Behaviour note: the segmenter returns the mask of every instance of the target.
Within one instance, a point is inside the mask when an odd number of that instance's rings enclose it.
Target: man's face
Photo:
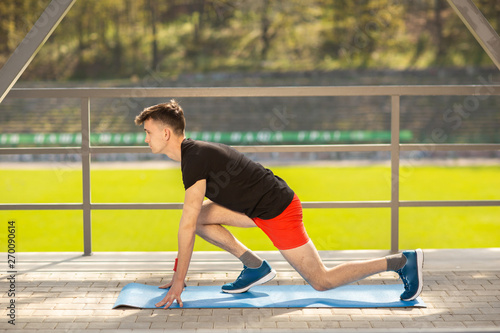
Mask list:
[[[167,142],[165,135],[165,128],[162,124],[150,118],[144,122],[144,130],[146,133],[146,137],[145,142],[148,143],[153,153],[157,154],[158,153],[162,153],[166,146]]]

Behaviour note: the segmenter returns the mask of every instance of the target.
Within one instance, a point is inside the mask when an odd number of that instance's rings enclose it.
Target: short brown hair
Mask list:
[[[172,99],[169,103],[164,103],[151,106],[143,110],[135,119],[135,124],[140,125],[149,119],[154,119],[152,120],[158,121],[172,128],[174,132],[178,135],[183,135],[185,128],[185,120],[183,110],[176,100]]]

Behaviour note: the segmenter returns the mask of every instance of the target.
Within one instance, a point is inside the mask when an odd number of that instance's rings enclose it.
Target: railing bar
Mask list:
[[[500,200],[467,200],[445,201],[435,200],[437,201],[418,201],[404,200],[400,202],[399,207],[491,207],[500,206]],[[302,203],[304,208],[310,209],[321,208],[391,208],[391,201],[307,201]],[[96,210],[122,210],[163,209],[167,210],[178,209],[182,209],[183,203],[91,203],[91,209]],[[0,204],[0,210],[81,210],[84,204],[68,203],[42,203],[30,204],[14,203],[12,204]]]
[[[400,96],[391,96],[391,206],[391,252],[396,253],[399,249],[399,173],[400,151]]]
[[[90,152],[90,98],[82,98],[81,103],[81,130],[82,138],[81,147],[82,169],[82,194],[83,216],[84,256],[90,256],[92,253],[92,244],[91,221],[91,194],[90,171],[90,161],[91,157]]]
[[[251,153],[268,152],[340,152],[355,151],[353,152],[362,151],[366,152],[377,151],[390,151],[390,144],[354,144],[352,145],[293,145],[253,146],[232,146],[237,150],[241,152]]]
[[[324,202],[302,202],[302,206],[307,209],[324,208],[390,208],[390,201],[376,201],[342,202],[326,201]]]
[[[436,151],[454,151],[477,150],[500,150],[500,144],[401,144],[400,147],[401,151],[418,151],[416,150],[429,152]]]
[[[133,210],[134,209],[165,209],[169,210],[174,209],[183,209],[183,203],[92,203],[90,207],[94,210],[112,210],[129,209]]]
[[[327,152],[340,151],[344,152],[349,151],[364,151],[368,152],[373,151],[390,151],[391,147],[389,144],[355,144],[351,145],[264,145],[242,146],[234,146],[232,147],[241,152],[248,153],[279,152]],[[115,153],[119,152],[138,153],[150,153],[150,147],[91,147],[91,153]]]
[[[155,88],[141,87],[119,88],[17,88],[10,91],[6,98],[126,98],[137,97],[137,90],[141,92],[141,98],[190,97],[292,97],[327,96],[390,96],[394,95],[405,96],[423,96],[492,95],[500,95],[500,85],[429,85],[397,86],[300,86],[294,87],[290,86],[282,87],[218,87],[180,88]]]
[[[0,210],[80,210],[83,208],[83,204],[78,204],[70,203],[66,204],[60,203],[55,204],[49,203],[42,203],[38,204],[0,204]]]
[[[500,200],[455,200],[453,201],[400,201],[400,207],[470,207],[491,206],[500,206]]]
[[[38,148],[32,147],[34,148],[0,148],[0,155],[5,155],[9,154],[11,155],[34,154],[81,154],[81,147],[58,147],[44,148],[42,147]]]
[[[433,96],[500,95],[500,85],[434,85],[416,85],[414,86],[335,86],[269,87],[236,87],[196,88],[150,88],[142,87],[120,88],[20,88],[12,89],[6,98],[123,98],[136,98],[139,89],[143,98],[188,97],[297,97],[320,96],[390,96],[394,95],[403,96]]]
[[[233,146],[237,151],[250,153],[261,152],[351,152],[363,151],[365,152],[378,151],[391,151],[391,144],[365,144],[337,145],[333,145],[271,145]],[[400,151],[414,151],[418,150],[425,151],[454,151],[477,150],[489,151],[500,150],[500,144],[400,144]],[[80,154],[82,151],[80,147],[55,147],[53,148],[0,148],[0,155],[43,154]],[[134,146],[112,147],[106,146],[101,147],[90,147],[90,153],[150,153],[150,147]]]

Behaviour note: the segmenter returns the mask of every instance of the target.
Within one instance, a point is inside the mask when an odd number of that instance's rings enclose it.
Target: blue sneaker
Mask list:
[[[421,292],[423,287],[423,272],[422,274],[424,257],[422,249],[418,249],[414,251],[404,251],[403,254],[407,260],[406,265],[397,271],[397,272],[403,282],[405,290],[400,296],[403,301],[409,301],[413,300],[417,298]]]
[[[228,283],[222,286],[222,291],[226,293],[241,293],[245,292],[252,287],[258,285],[265,283],[273,279],[276,275],[276,271],[270,267],[270,266],[265,259],[262,264],[259,268],[249,268],[245,266],[243,270],[235,281],[231,283]]]

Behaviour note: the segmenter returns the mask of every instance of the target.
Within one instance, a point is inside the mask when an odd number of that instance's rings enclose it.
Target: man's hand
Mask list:
[[[156,307],[160,307],[164,306],[164,308],[168,308],[169,307],[173,304],[174,300],[178,303],[180,307],[183,307],[183,303],[180,296],[186,284],[182,283],[177,283],[172,280],[171,282],[165,285],[160,286],[159,288],[164,289],[170,288],[163,300],[155,304]]]
[[[185,285],[185,280],[192,254],[194,245],[197,220],[199,216],[206,190],[206,179],[196,181],[197,182],[186,190],[183,211],[179,226],[178,237],[178,264],[177,269],[173,277],[171,282],[160,287],[163,289],[170,288],[163,300],[156,304],[157,307],[162,307],[167,308],[172,305],[176,300],[180,307],[184,307],[180,297]]]

